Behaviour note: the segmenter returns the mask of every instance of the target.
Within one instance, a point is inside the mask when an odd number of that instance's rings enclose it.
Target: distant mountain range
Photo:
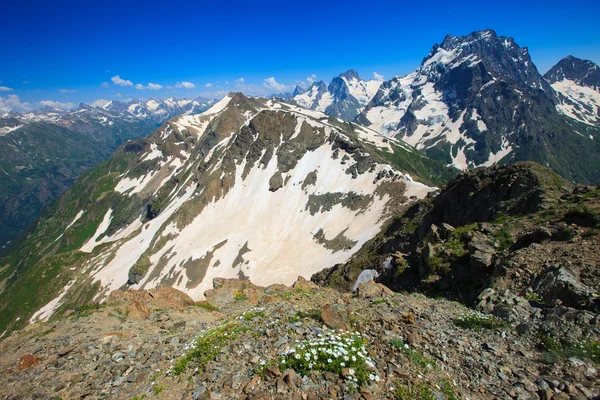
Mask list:
[[[122,142],[147,135],[158,127],[166,120],[176,115],[188,113],[199,113],[212,104],[213,100],[152,99],[146,101],[110,102],[94,107],[82,104],[76,109],[68,111],[48,107],[25,114],[13,112],[4,114],[0,119],[0,229],[0,249],[16,237],[18,233],[36,219],[41,209],[64,192],[83,171],[107,159]]]

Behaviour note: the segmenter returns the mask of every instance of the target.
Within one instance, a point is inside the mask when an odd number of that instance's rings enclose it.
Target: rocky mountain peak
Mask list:
[[[294,97],[301,94],[305,93],[307,89],[305,88],[303,88],[297,85],[294,90],[292,97]]]
[[[498,79],[510,82],[514,82],[525,88],[532,87],[549,91],[550,87],[544,80],[537,70],[530,58],[527,47],[521,47],[515,43],[514,38],[498,36],[494,30],[487,30],[477,31],[465,36],[457,36],[447,35],[441,45],[434,45],[427,57],[424,59],[420,68],[420,72],[435,80],[445,73],[457,68],[475,67],[480,64],[480,68],[484,66],[484,79]]]
[[[478,41],[493,41],[499,39],[495,31],[491,29],[485,29],[487,30],[475,31],[468,35],[464,36],[454,36],[450,34],[446,35],[440,47],[441,47],[447,50],[458,47],[458,46]]]
[[[339,77],[345,78],[350,81],[351,80],[362,80],[359,75],[357,71],[351,69],[347,71],[340,74]]]
[[[600,88],[600,68],[594,63],[592,61],[580,59],[570,55],[561,60],[544,75],[544,78],[551,83],[555,83],[565,80],[569,80],[583,86],[591,87],[596,89]]]

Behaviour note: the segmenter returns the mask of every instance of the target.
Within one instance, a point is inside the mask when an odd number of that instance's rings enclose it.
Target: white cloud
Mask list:
[[[117,75],[113,77],[112,76],[111,80],[114,84],[119,86],[128,87],[133,86],[133,83],[129,80],[125,80],[119,77],[119,75]]]
[[[107,82],[103,82],[101,85],[101,87],[105,88],[109,88],[109,83]]]
[[[208,83],[204,86],[207,88],[212,88],[213,86],[213,84],[212,83]]]
[[[185,81],[181,82],[177,82],[175,86],[175,88],[183,88],[190,89],[195,88],[195,85],[193,83]]]
[[[102,99],[98,99],[96,100],[90,104],[93,107],[102,107],[111,102],[110,100]]]
[[[4,92],[13,91],[13,89],[5,86],[0,86],[0,92]]]
[[[19,96],[12,94],[5,97],[0,97],[0,112],[5,112],[14,111],[23,113],[24,112],[30,112],[33,108],[31,104],[26,102],[21,102]]]
[[[122,94],[121,93],[117,93],[116,96],[117,97],[122,97]]]
[[[378,72],[373,72],[374,79],[377,81],[384,81],[384,76],[380,74],[376,73]]]
[[[142,85],[138,83],[138,85],[137,83],[134,87],[134,89],[139,90],[145,90],[145,87]]]
[[[159,84],[149,83],[148,82],[147,88],[150,90],[159,90],[163,88],[163,86]]]
[[[245,80],[242,76],[241,78],[235,80],[234,82],[238,88],[239,87],[240,87],[244,85]]]
[[[60,109],[63,110],[68,110],[73,108],[76,106],[75,103],[70,102],[66,102],[66,103],[50,100],[43,100],[38,103],[43,106],[47,106]]]
[[[288,86],[277,82],[274,77],[271,77],[264,80],[263,85],[267,90],[273,91],[273,93],[284,93],[290,91],[291,91],[295,88],[292,86]]]
[[[313,83],[314,83],[317,77],[315,74],[313,74],[307,78],[306,79],[306,80],[311,86],[312,84]]]
[[[228,85],[229,85],[229,81],[225,80],[225,84]]]
[[[66,89],[59,89],[59,92],[64,93],[72,93],[76,92],[76,90]]]
[[[220,90],[216,91],[206,92],[199,93],[199,96],[203,98],[212,99],[221,99],[226,96],[228,92],[224,90]]]

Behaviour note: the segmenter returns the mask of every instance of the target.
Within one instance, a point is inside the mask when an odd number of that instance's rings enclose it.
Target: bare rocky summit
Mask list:
[[[528,399],[573,399],[592,398],[599,393],[598,352],[585,354],[545,348],[536,332],[474,312],[458,302],[428,298],[420,294],[394,293],[383,285],[371,282],[361,284],[356,294],[338,292],[300,279],[292,288],[277,284],[263,289],[243,280],[216,280],[214,290],[207,292],[207,302],[192,304],[187,296],[169,287],[153,291],[114,292],[108,305],[77,310],[61,321],[31,325],[0,342],[0,394],[3,399],[93,399],[108,398],[131,399],[395,399],[459,399],[519,398]],[[364,383],[357,385],[349,378],[363,370],[358,362],[336,371],[327,371],[317,365],[308,373],[287,368],[282,361],[306,342],[344,336],[335,327],[360,333],[368,362]]]

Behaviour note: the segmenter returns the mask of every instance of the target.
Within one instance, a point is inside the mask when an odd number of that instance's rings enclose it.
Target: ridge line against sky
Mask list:
[[[57,3],[26,0],[3,5],[3,34],[0,39],[3,61],[0,65],[0,110],[25,111],[45,105],[60,108],[71,108],[82,102],[91,103],[98,99],[120,100],[132,98],[202,97],[219,98],[231,91],[241,91],[250,95],[265,95],[292,91],[295,85],[307,86],[315,80],[328,81],[347,69],[356,69],[363,79],[387,79],[413,72],[435,43],[441,43],[446,34],[461,36],[482,29],[493,29],[501,36],[513,37],[519,46],[528,47],[533,61],[542,74],[568,54],[600,64],[600,4],[596,1],[573,0],[566,6],[564,2],[535,0],[527,2],[508,0],[502,3],[470,0],[458,2],[435,0],[422,4],[411,2],[306,1],[286,4],[266,1],[206,3],[185,0],[172,5],[161,1],[147,0],[142,6],[112,0],[83,2],[66,0]]]

